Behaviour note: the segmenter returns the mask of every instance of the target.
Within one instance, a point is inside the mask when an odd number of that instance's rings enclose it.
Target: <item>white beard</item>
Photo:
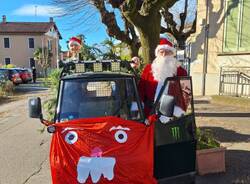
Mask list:
[[[163,57],[159,56],[153,61],[152,66],[152,73],[155,80],[161,83],[163,83],[167,77],[172,77],[176,75],[177,73],[177,69],[178,65],[177,64],[177,60],[172,56],[167,56]]]

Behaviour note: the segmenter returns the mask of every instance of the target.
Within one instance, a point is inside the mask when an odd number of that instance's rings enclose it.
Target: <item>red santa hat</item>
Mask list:
[[[69,47],[71,44],[75,44],[79,46],[81,45],[81,40],[80,39],[76,37],[72,37],[71,39],[70,37],[69,43]]]
[[[164,38],[160,38],[160,42],[158,46],[156,47],[155,52],[155,56],[156,56],[158,55],[158,51],[162,49],[172,51],[174,54],[176,50],[174,47],[174,44],[170,41],[168,40],[170,39]]]

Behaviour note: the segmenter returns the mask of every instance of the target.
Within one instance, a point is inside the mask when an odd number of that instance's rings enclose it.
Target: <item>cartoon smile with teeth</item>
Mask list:
[[[79,183],[85,183],[89,175],[91,176],[91,179],[93,183],[96,183],[100,180],[101,176],[102,175],[110,181],[114,178],[114,174],[115,158],[109,157],[95,157],[95,155],[91,155],[91,157],[83,157],[85,156],[80,157],[77,167],[77,179]],[[97,149],[99,148],[94,148],[96,149],[99,151],[101,151]],[[100,152],[97,154],[99,155],[101,153]]]
[[[146,126],[137,122],[125,120],[115,117],[102,117],[100,118],[95,118],[74,120],[67,122],[59,123],[55,124],[56,131],[53,135],[51,144],[50,157],[51,172],[53,184],[89,184],[93,183],[108,184],[154,184],[156,181],[153,176],[153,126]]]

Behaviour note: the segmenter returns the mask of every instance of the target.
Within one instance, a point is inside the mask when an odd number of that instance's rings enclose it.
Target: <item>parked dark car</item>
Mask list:
[[[2,71],[6,71],[7,73],[8,79],[12,81],[14,83],[12,84],[18,85],[22,83],[22,79],[21,79],[20,75],[16,69],[1,69]]]
[[[22,78],[22,83],[27,83],[31,81],[32,81],[32,73],[27,69],[23,69],[25,68],[21,69],[23,68],[15,68],[15,70],[19,73],[21,80]]]

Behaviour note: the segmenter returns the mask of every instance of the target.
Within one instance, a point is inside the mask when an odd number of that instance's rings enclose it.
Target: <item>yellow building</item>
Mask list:
[[[198,0],[197,9],[197,30],[190,40],[192,44],[192,55],[191,74],[193,77],[194,89],[195,95],[208,95],[219,94],[220,80],[220,71],[221,67],[226,68],[224,67],[234,68],[234,70],[242,71],[249,75],[250,69],[250,60],[250,0]]]
[[[49,22],[7,22],[6,16],[2,16],[2,22],[0,22],[0,63],[3,65],[8,64],[12,64],[18,67],[23,67],[30,68],[34,66],[39,69],[39,67],[34,60],[34,51],[38,48],[45,48],[49,49],[52,54],[52,58],[51,67],[56,67],[59,56],[59,39],[62,38],[58,29],[55,23],[51,17]]]

